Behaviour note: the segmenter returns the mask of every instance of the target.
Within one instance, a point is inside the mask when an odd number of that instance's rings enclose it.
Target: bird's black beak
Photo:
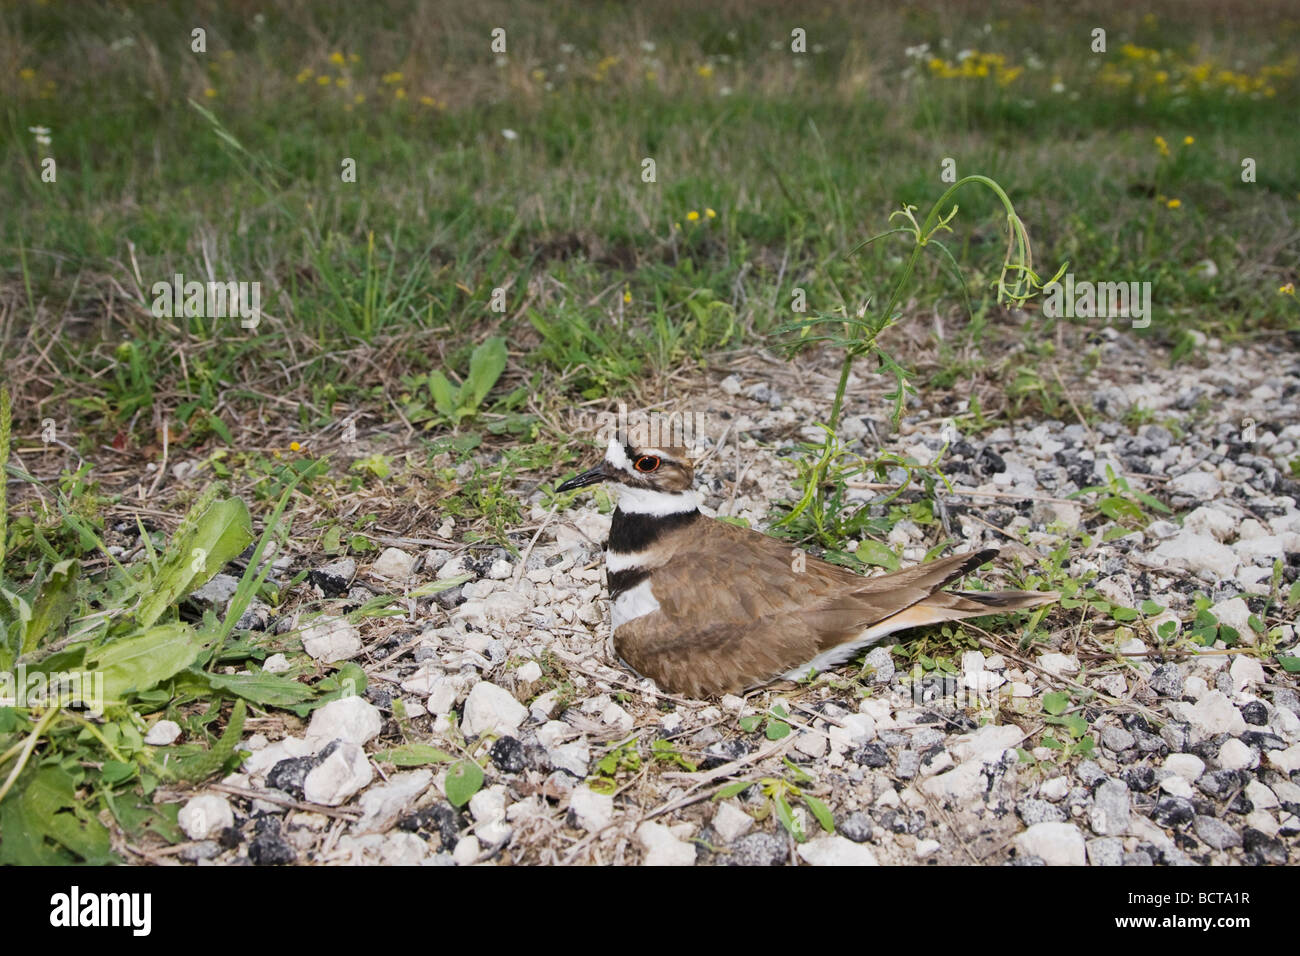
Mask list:
[[[606,464],[602,462],[601,464],[566,481],[556,488],[556,494],[592,485],[606,481],[611,477]]]

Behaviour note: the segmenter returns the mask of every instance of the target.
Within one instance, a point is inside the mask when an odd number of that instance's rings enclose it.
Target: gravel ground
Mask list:
[[[1168,609],[1143,628],[1082,607],[1051,612],[1051,641],[1022,650],[1010,621],[954,659],[954,668],[911,683],[908,659],[884,648],[805,687],[782,683],[743,698],[696,702],[663,694],[617,665],[611,652],[601,547],[610,522],[584,497],[573,510],[551,516],[535,501],[531,520],[543,527],[520,568],[504,551],[387,549],[368,565],[345,559],[315,570],[301,591],[324,616],[288,611],[265,627],[303,629],[303,652],[323,663],[354,659],[369,675],[367,693],[323,706],[306,723],[278,715],[250,722],[243,768],[216,788],[184,795],[182,860],[215,863],[349,863],[886,864],[1281,865],[1295,859],[1300,822],[1300,699],[1295,678],[1259,649],[1248,618],[1265,612],[1275,558],[1284,562],[1282,595],[1300,567],[1300,486],[1289,476],[1300,442],[1296,356],[1203,343],[1204,363],[1175,367],[1109,328],[1096,336],[1097,370],[1070,385],[1072,401],[1102,413],[1089,429],[1067,407],[1064,420],[1026,423],[955,441],[945,467],[959,493],[947,499],[946,525],[956,551],[996,545],[1030,564],[1074,539],[1063,572],[1090,582],[1111,603],[1135,608],[1148,599]],[[703,381],[691,402],[727,440],[700,470],[706,511],[765,524],[769,502],[788,494],[793,467],[783,454],[824,410],[834,383],[823,371],[774,383],[783,365],[756,363]],[[1113,524],[1066,496],[1105,479],[1107,466],[1173,508],[1143,532],[1106,537]],[[445,797],[445,764],[407,770],[372,758],[405,740],[473,754],[484,765],[484,787],[460,810]],[[955,404],[913,408],[888,449],[929,461],[943,442],[946,417],[966,410]],[[471,580],[431,599],[412,600],[409,617],[367,619],[355,628],[340,616],[372,596],[465,575]],[[1200,649],[1177,637],[1163,648],[1154,631],[1166,620],[1191,628],[1199,591],[1242,643]],[[887,433],[878,380],[854,381],[843,434],[871,448]],[[797,843],[778,821],[768,794],[778,777],[828,806],[835,832],[819,826],[814,803],[791,794],[791,821],[808,839]],[[1043,744],[1044,733],[1070,736],[1043,708],[1060,691],[1064,718],[1082,718],[1093,751],[1066,754]],[[906,562],[917,561],[946,534],[942,526],[903,523],[888,538]],[[1298,654],[1292,616],[1273,605],[1270,625],[1285,613],[1275,653]],[[770,740],[763,717],[779,705],[792,732]],[[639,759],[599,761],[628,739],[638,741]],[[733,779],[761,782],[720,800],[716,791]]]

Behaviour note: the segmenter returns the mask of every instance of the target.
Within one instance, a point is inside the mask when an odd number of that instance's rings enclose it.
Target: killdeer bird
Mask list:
[[[612,480],[620,486],[611,526],[606,559],[615,650],[626,664],[667,691],[699,698],[737,692],[780,678],[796,680],[848,661],[860,650],[895,632],[940,622],[1038,606],[1058,599],[1057,593],[1014,591],[990,592],[947,592],[941,588],[997,556],[997,548],[955,555],[870,579],[794,550],[789,543],[701,514],[693,488],[693,464],[682,448],[635,448],[612,439],[601,464],[560,484],[557,493]]]

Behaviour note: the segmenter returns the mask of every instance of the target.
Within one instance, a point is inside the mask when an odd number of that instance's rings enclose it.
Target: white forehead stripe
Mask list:
[[[615,438],[611,438],[605,456],[605,461],[612,466],[629,473],[634,473],[632,463],[628,458],[623,446]]]

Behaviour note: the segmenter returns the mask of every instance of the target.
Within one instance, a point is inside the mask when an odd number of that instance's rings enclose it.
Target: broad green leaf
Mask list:
[[[1290,606],[1300,603],[1300,577],[1289,587],[1286,603]]]
[[[783,827],[794,837],[797,842],[804,842],[805,836],[794,817],[793,812],[783,792],[778,792],[773,797],[776,814]]]
[[[874,566],[879,566],[891,571],[899,569],[899,559],[889,547],[872,539],[864,539],[853,554],[860,562]]]
[[[407,744],[394,748],[378,752],[373,755],[375,760],[394,764],[398,766],[422,766],[430,764],[450,762],[456,760],[454,756],[436,748],[425,744]]]
[[[106,701],[120,701],[130,694],[151,689],[190,666],[203,648],[202,642],[189,624],[178,622],[151,627],[142,633],[117,639],[87,653],[86,668],[103,676],[103,692]]]
[[[723,787],[714,794],[712,799],[717,800],[724,800],[738,795],[753,785],[753,781],[737,781]]]
[[[440,414],[449,419],[454,417],[458,404],[459,390],[453,386],[441,370],[432,370],[429,375],[428,381],[430,392],[433,398],[435,406]]]
[[[791,729],[789,725],[782,721],[776,720],[769,720],[766,727],[766,738],[773,741],[783,739],[791,733]]]
[[[1044,695],[1042,705],[1045,712],[1051,715],[1058,715],[1064,712],[1068,708],[1070,701],[1070,695],[1065,692],[1055,692]]]
[[[224,565],[240,554],[253,539],[251,520],[248,509],[242,499],[234,498],[215,502],[207,509],[188,534],[173,541],[159,573],[149,584],[150,592],[143,597],[135,614],[138,624],[147,627],[181,598],[200,587],[218,573]]]
[[[1121,606],[1117,606],[1112,609],[1111,614],[1112,618],[1119,622],[1129,622],[1135,620],[1139,617],[1138,610]]]
[[[761,715],[751,715],[741,718],[738,722],[740,729],[747,733],[755,731],[762,720]]]
[[[1278,655],[1277,660],[1286,672],[1291,673],[1300,673],[1300,657],[1282,655]]]
[[[449,768],[445,780],[444,787],[448,800],[456,807],[464,806],[482,786],[484,778],[481,768],[471,760],[462,760]]]
[[[191,671],[209,684],[215,690],[222,691],[260,705],[282,707],[303,702],[315,696],[315,691],[310,687],[290,678],[262,671],[246,674],[225,675],[198,671]]]
[[[829,833],[834,832],[834,823],[833,816],[828,806],[820,800],[804,793],[803,799],[824,830]]]
[[[32,609],[32,615],[26,626],[21,652],[25,654],[31,653],[39,647],[46,634],[60,629],[72,610],[76,597],[75,583],[80,569],[78,562],[71,560],[64,560],[55,564],[42,584]]]
[[[1149,599],[1145,599],[1141,605],[1141,610],[1144,615],[1150,616],[1154,616],[1162,613],[1166,608]]]
[[[34,771],[27,769],[17,783],[17,787],[0,805],[0,864],[51,865],[82,862],[98,866],[115,862],[111,850],[109,833],[87,806],[77,798],[74,780],[61,766],[47,766]]]
[[[462,389],[460,405],[472,413],[477,410],[490,390],[494,386],[504,370],[507,362],[507,351],[504,337],[495,336],[486,340],[473,351],[471,357],[469,374]]]
[[[286,708],[300,717],[305,717],[314,710],[329,702],[344,697],[364,694],[368,682],[364,670],[354,662],[348,661],[334,674],[321,679],[313,686],[318,696],[314,699],[301,704],[288,705]]]

